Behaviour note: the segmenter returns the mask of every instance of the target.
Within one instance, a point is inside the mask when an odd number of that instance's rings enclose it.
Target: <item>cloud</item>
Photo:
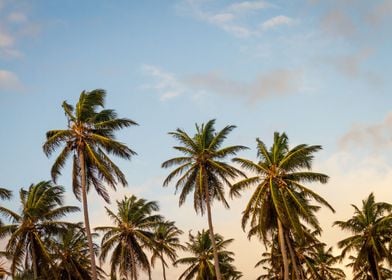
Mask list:
[[[172,99],[179,96],[185,92],[185,88],[183,86],[178,80],[175,75],[164,70],[156,66],[152,65],[143,65],[142,70],[145,74],[153,78],[154,83],[141,86],[145,89],[154,89],[160,94],[160,98],[162,101]]]
[[[291,94],[296,92],[301,89],[302,71],[281,69],[271,71],[271,72],[259,74],[253,81],[246,83],[228,79],[217,73],[213,73],[194,75],[190,76],[185,79],[185,82],[188,86],[198,90],[209,91],[224,95],[241,96],[251,101],[260,100],[258,99]]]
[[[273,18],[265,22],[265,26],[260,29],[257,25],[253,25],[249,23],[250,16],[261,10],[271,7],[271,5],[264,1],[245,1],[237,3],[234,3],[217,10],[210,10],[202,5],[204,1],[186,0],[181,3],[183,8],[194,17],[201,21],[206,22],[219,28],[239,38],[245,38],[257,35],[260,35],[263,30],[282,25],[288,25],[293,21],[288,17],[280,15]]]
[[[22,87],[22,85],[19,79],[15,73],[5,70],[0,70],[0,90],[20,90]]]
[[[14,43],[14,37],[13,37],[8,33],[2,30],[0,30],[0,48],[6,48],[11,47]]]
[[[380,151],[386,148],[392,147],[392,113],[391,111],[382,122],[373,124],[356,124],[351,127],[348,132],[341,137],[339,141],[339,146],[342,148],[356,147],[365,148],[369,148],[374,151]]]
[[[276,16],[264,22],[263,22],[261,26],[263,30],[266,30],[274,28],[278,26],[285,25],[289,25],[293,24],[293,19],[283,15],[278,15],[280,16]]]
[[[392,1],[388,0],[385,0],[378,3],[371,9],[366,17],[367,20],[372,24],[377,25],[387,19],[390,19],[392,15]]]
[[[323,30],[329,34],[334,36],[345,37],[352,37],[357,31],[354,23],[351,17],[346,13],[342,10],[332,10],[328,12],[322,17],[321,22],[321,26]]]

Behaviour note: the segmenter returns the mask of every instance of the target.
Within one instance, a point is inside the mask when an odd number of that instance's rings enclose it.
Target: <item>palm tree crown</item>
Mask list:
[[[212,243],[209,232],[208,230],[203,230],[195,235],[189,234],[189,242],[186,243],[186,250],[193,255],[191,256],[178,259],[174,264],[180,264],[188,266],[178,279],[190,280],[192,279],[203,280],[216,280],[216,274],[214,268],[214,260]],[[222,273],[222,277],[225,279],[240,279],[237,278],[240,274],[232,264],[234,253],[224,249],[235,240],[231,239],[226,240],[220,235],[215,233],[216,244],[218,253],[219,263]]]
[[[336,221],[333,225],[338,225],[341,229],[352,232],[353,235],[340,241],[338,245],[342,249],[342,258],[351,251],[357,252],[352,265],[354,273],[358,272],[364,267],[368,267],[368,272],[375,280],[383,279],[381,270],[382,264],[386,260],[390,266],[392,263],[392,257],[388,247],[392,238],[392,205],[384,202],[376,202],[372,192],[366,200],[362,200],[362,208],[352,205],[354,209],[354,216],[346,221]]]
[[[183,232],[175,226],[174,222],[167,221],[160,224],[155,228],[154,235],[153,240],[154,238],[154,250],[151,258],[151,262],[152,266],[158,258],[162,264],[163,275],[163,279],[166,280],[166,276],[165,269],[168,265],[164,258],[165,255],[170,259],[171,263],[175,261],[177,257],[177,250],[183,250],[186,248],[180,244],[180,240],[179,237]]]
[[[80,199],[81,191],[81,180],[80,172],[82,167],[80,161],[80,156],[83,156],[86,170],[87,186],[94,186],[98,194],[103,197],[109,203],[109,197],[107,191],[102,183],[104,182],[115,189],[118,182],[126,186],[127,182],[123,173],[111,160],[107,154],[112,154],[127,159],[136,153],[122,143],[115,140],[114,132],[120,129],[128,127],[137,124],[133,121],[125,118],[118,118],[116,112],[110,109],[97,110],[103,108],[106,94],[104,90],[98,89],[90,92],[83,91],[75,107],[64,101],[62,105],[63,109],[68,121],[68,128],[61,130],[51,130],[46,133],[46,141],[43,146],[44,153],[49,156],[60,147],[64,146],[52,167],[51,173],[54,183],[60,174],[65,162],[69,156],[73,155],[73,191],[77,198]]]
[[[162,222],[162,216],[154,213],[160,209],[156,202],[138,198],[132,195],[130,198],[126,197],[122,200],[117,202],[117,215],[105,206],[108,215],[114,223],[114,226],[102,226],[94,229],[104,233],[101,246],[101,254],[100,258],[103,262],[111,250],[113,250],[110,261],[111,267],[111,277],[115,278],[117,273],[122,277],[129,278],[134,280],[138,279],[138,270],[141,269],[148,273],[151,278],[151,270],[148,258],[144,250],[147,249],[153,252],[154,240],[154,228]]]
[[[36,184],[32,184],[28,190],[21,189],[20,193],[21,211],[18,213],[0,206],[0,213],[4,216],[11,219],[12,224],[2,226],[0,229],[0,237],[10,235],[6,248],[6,253],[11,259],[11,271],[12,275],[16,274],[17,270],[30,269],[34,272],[34,280],[48,272],[44,270],[53,264],[48,246],[44,239],[64,231],[73,224],[57,220],[69,213],[79,211],[79,207],[69,206],[63,206],[63,200],[64,188],[60,186],[55,186],[49,181],[43,181]]]

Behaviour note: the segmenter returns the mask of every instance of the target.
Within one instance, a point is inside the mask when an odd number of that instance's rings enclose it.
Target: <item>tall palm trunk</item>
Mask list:
[[[79,150],[78,155],[79,153],[79,162],[81,170],[81,181],[82,195],[82,199],[84,218],[85,229],[89,247],[90,256],[92,280],[97,280],[97,273],[96,269],[95,256],[93,246],[92,236],[90,227],[88,211],[87,194],[87,185],[86,170],[84,154],[82,150]]]
[[[207,212],[209,228],[210,236],[213,248],[214,261],[214,265],[216,274],[216,279],[218,280],[222,280],[221,272],[220,271],[218,255],[216,245],[215,237],[213,229],[212,218],[211,213],[210,198],[208,190],[208,187],[206,187],[205,190],[206,196],[206,200]]]
[[[33,247],[31,252],[32,258],[32,262],[33,274],[34,280],[37,280],[38,279],[38,275],[37,260],[36,254],[34,246]],[[34,242],[33,243],[34,245]]]
[[[368,256],[370,268],[371,275],[374,280],[379,280],[383,279],[381,277],[380,271],[377,260],[374,253],[369,253]]]
[[[284,231],[283,226],[278,216],[277,220],[278,226],[278,237],[280,250],[282,255],[283,263],[284,280],[289,280],[289,267],[288,263],[287,252],[285,244],[284,235]]]
[[[164,280],[166,280],[166,276],[165,267],[163,256],[161,251],[161,257],[160,255],[162,265],[163,277]]]

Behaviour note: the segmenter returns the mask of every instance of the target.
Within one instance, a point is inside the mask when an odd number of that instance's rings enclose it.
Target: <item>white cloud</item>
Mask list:
[[[228,10],[235,12],[243,12],[256,11],[268,7],[268,3],[267,3],[263,1],[246,1],[242,2],[236,3],[230,5],[227,9]]]
[[[258,35],[260,32],[257,27],[247,23],[247,18],[253,13],[266,8],[271,5],[263,1],[245,1],[229,5],[217,10],[209,10],[202,5],[203,1],[186,0],[182,2],[184,8],[194,17],[201,21],[203,21],[213,25],[237,37],[242,38]]]
[[[142,65],[142,69],[145,74],[153,78],[154,82],[151,84],[144,85],[143,88],[148,89],[153,89],[157,91],[160,95],[162,101],[171,99],[177,97],[185,92],[185,88],[183,86],[178,80],[175,75],[164,70],[156,66],[152,65]]]
[[[261,26],[263,30],[268,30],[274,28],[275,28],[278,26],[285,25],[289,25],[293,24],[293,19],[292,19],[289,17],[282,15],[278,15],[280,16],[276,16],[264,22],[263,22]]]
[[[20,90],[22,87],[21,83],[18,77],[15,73],[5,70],[0,70],[0,90]]]

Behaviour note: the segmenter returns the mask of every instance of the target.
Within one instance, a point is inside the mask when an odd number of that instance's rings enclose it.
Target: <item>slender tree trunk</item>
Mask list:
[[[371,253],[369,257],[369,261],[372,278],[374,278],[376,280],[381,280],[381,274],[377,260],[374,253]]]
[[[166,277],[165,266],[162,254],[161,252],[161,256],[159,257],[161,257],[162,267],[163,275],[163,279],[166,280]]]
[[[299,271],[298,270],[297,263],[295,258],[295,254],[294,250],[291,245],[288,235],[286,233],[284,234],[287,245],[287,246],[289,249],[290,256],[292,264],[292,266],[294,270],[297,280],[302,280],[302,278]]]
[[[95,256],[93,246],[92,236],[90,227],[88,210],[87,195],[87,184],[86,171],[85,160],[83,151],[79,150],[78,155],[79,153],[79,162],[81,170],[81,181],[82,195],[82,199],[84,218],[85,229],[88,242],[90,255],[91,271],[92,280],[97,280],[97,273],[95,260]]]
[[[38,279],[38,273],[37,262],[37,258],[35,253],[35,249],[34,247],[36,246],[33,246],[31,253],[32,255],[32,262],[33,274],[34,280]],[[34,244],[34,242],[32,243]]]
[[[215,235],[214,234],[212,220],[211,212],[210,199],[209,195],[208,188],[209,187],[205,186],[207,211],[208,220],[210,236],[212,242],[214,259],[214,264],[216,275],[217,280],[222,280],[221,272],[220,271],[218,255],[216,245]]]
[[[287,252],[285,244],[284,235],[284,231],[283,226],[279,218],[277,218],[278,228],[278,237],[280,250],[282,255],[283,263],[284,280],[289,280],[289,267],[288,263]]]

